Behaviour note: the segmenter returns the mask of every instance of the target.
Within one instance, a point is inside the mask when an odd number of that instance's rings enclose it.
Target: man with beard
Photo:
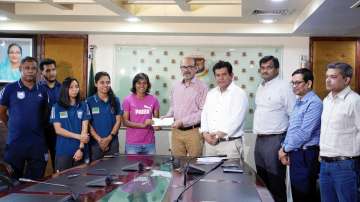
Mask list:
[[[195,76],[197,68],[196,69],[194,58],[186,57],[181,62],[180,69],[183,76],[182,80],[174,84],[170,94],[170,107],[168,112],[164,117],[174,117],[174,122],[172,125],[172,137],[171,146],[173,155],[178,156],[201,156],[203,147],[203,138],[199,131],[201,117],[201,113],[203,108],[208,88],[205,83],[197,79]]]
[[[50,108],[58,101],[60,92],[61,84],[61,83],[56,80],[57,73],[56,68],[56,63],[53,59],[47,58],[40,62],[40,69],[43,80],[38,83],[46,88],[49,98],[49,102]],[[47,123],[45,127],[45,135],[52,162],[53,169],[54,167],[55,169],[55,158],[56,138],[56,134],[53,125],[49,123]]]
[[[37,60],[32,57],[26,57],[21,61],[20,68],[21,77],[18,81],[8,84],[0,93],[0,118],[8,128],[8,133],[4,159],[8,163],[12,166],[16,178],[24,177],[34,179],[41,179],[44,173],[48,156],[43,127],[48,116],[49,116],[48,99],[47,93],[45,88],[36,83],[36,76],[38,71]]]

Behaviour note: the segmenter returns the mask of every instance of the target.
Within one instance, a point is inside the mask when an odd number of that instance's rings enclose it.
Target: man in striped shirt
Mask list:
[[[176,156],[201,156],[203,148],[203,138],[199,131],[201,115],[208,90],[208,88],[206,84],[195,77],[197,67],[196,69],[194,58],[188,57],[184,57],[181,62],[180,68],[183,79],[174,84],[170,94],[170,107],[168,113],[163,117],[174,117],[174,122],[172,126],[172,131],[171,146],[172,154]]]
[[[292,75],[292,82],[293,91],[297,96],[297,100],[289,120],[289,125],[285,139],[281,149],[279,151],[279,160],[285,165],[290,165],[290,177],[292,190],[292,194],[294,202],[311,201],[319,201],[319,197],[316,191],[316,181],[318,177],[319,169],[319,163],[318,159],[319,151],[319,145],[321,120],[322,106],[322,101],[312,90],[313,82],[314,78],[312,73],[309,69],[303,68],[295,71]]]

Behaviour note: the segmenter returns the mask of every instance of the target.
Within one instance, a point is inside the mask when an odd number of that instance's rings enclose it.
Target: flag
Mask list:
[[[87,96],[90,96],[94,94],[95,93],[95,89],[93,88],[95,88],[94,83],[95,82],[94,79],[94,64],[93,64],[94,62],[93,61],[95,60],[91,59],[90,69],[89,73],[88,82],[87,88],[88,86],[87,92]]]

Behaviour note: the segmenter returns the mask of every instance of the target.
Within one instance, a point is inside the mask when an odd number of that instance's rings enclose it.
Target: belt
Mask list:
[[[348,157],[342,156],[330,157],[320,156],[320,160],[326,162],[333,162],[347,160],[355,160],[360,159],[360,156]]]
[[[313,145],[309,146],[304,146],[300,148],[294,150],[294,151],[303,150],[314,150],[319,149],[319,146],[317,145]]]
[[[196,128],[198,128],[202,125],[199,123],[191,126],[185,127],[181,127],[177,129],[184,131]]]
[[[237,136],[239,137],[234,137],[220,138],[219,137],[218,142],[232,141],[238,139],[242,138],[242,136]]]
[[[286,134],[286,130],[285,132],[277,134],[257,134],[258,137],[268,137],[280,135],[285,135]]]

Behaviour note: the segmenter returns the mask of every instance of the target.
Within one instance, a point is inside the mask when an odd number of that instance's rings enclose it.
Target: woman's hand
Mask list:
[[[88,143],[90,138],[89,139],[89,134],[87,133],[81,133],[80,136],[80,142],[85,143],[85,144]]]
[[[74,160],[76,161],[80,161],[83,157],[83,153],[79,148],[75,153],[73,157]]]

